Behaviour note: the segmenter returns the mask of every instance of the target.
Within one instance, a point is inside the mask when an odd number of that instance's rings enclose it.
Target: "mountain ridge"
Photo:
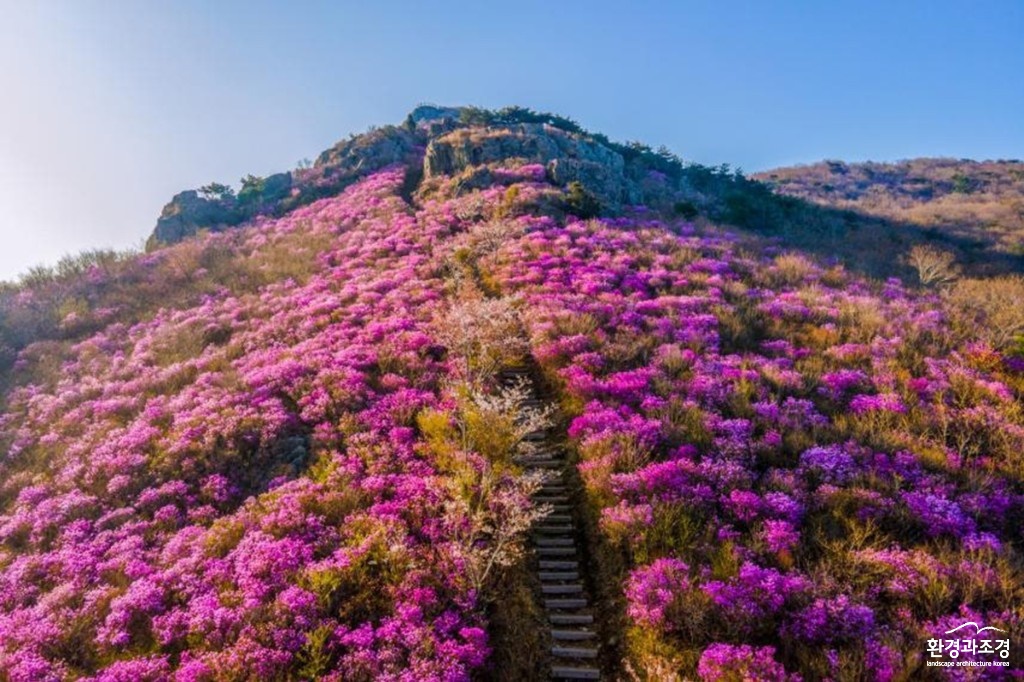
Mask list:
[[[826,161],[768,171],[752,175],[754,179],[764,182],[780,193],[834,208],[850,209],[873,216],[908,222],[922,226],[955,231],[968,238],[992,240],[1000,253],[1024,254],[1024,162],[1017,160],[979,160],[923,157],[887,163]]]

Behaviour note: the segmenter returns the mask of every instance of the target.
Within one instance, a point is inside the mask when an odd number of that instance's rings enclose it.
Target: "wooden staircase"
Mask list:
[[[530,455],[517,458],[517,462],[527,471],[545,470],[549,478],[534,497],[535,503],[551,505],[552,513],[542,520],[533,528],[532,545],[540,586],[539,599],[547,613],[550,651],[550,678],[554,680],[601,680],[598,636],[595,626],[595,611],[583,581],[582,552],[569,489],[569,475],[564,449],[554,443],[554,434],[547,431],[538,431],[527,435],[526,439],[537,444],[537,450]],[[546,404],[538,395],[528,368],[503,370],[500,378],[505,385],[525,382],[531,393],[522,408],[543,408]]]

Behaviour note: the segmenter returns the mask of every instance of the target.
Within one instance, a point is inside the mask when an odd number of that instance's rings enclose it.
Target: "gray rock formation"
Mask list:
[[[219,230],[238,223],[240,218],[236,213],[233,206],[221,201],[203,198],[194,190],[188,190],[175,195],[163,209],[152,236],[153,240],[163,243],[173,243],[195,234],[201,229]]]
[[[287,195],[292,186],[292,175],[288,172],[274,174],[265,178],[261,195],[261,201],[270,203],[278,200]]]
[[[408,117],[414,126],[429,125],[434,124],[455,123],[459,121],[461,116],[462,108],[458,107],[446,107],[431,105],[420,105],[411,112]]]
[[[619,153],[593,140],[548,125],[530,123],[490,128],[467,128],[459,129],[432,140],[427,147],[424,162],[424,178],[458,174],[470,167],[514,161],[518,163],[538,163],[546,165],[549,177],[557,184],[564,185],[578,180],[605,205],[615,208],[636,194],[626,179],[624,159]]]
[[[409,131],[393,126],[387,126],[340,142],[320,154],[315,163],[315,167],[329,169],[333,175],[368,173],[390,165],[407,161],[417,142],[416,137]]]

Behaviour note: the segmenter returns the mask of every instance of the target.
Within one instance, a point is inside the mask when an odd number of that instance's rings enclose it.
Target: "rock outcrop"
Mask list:
[[[331,174],[340,175],[368,173],[390,165],[406,162],[417,143],[416,136],[408,130],[394,126],[387,126],[340,142],[320,154],[315,163],[315,168],[330,169]]]
[[[512,162],[545,164],[551,181],[561,186],[574,181],[580,182],[607,206],[615,207],[634,198],[635,193],[625,177],[625,161],[621,155],[608,147],[578,135],[539,122],[491,128],[469,128],[459,129],[432,140],[427,147],[424,159],[424,178],[429,178],[441,175],[455,175],[471,167]]]
[[[201,229],[210,229],[215,231],[238,223],[241,219],[232,203],[200,197],[196,190],[188,190],[179,193],[164,207],[158,220],[151,239],[161,243],[174,243],[195,234]]]

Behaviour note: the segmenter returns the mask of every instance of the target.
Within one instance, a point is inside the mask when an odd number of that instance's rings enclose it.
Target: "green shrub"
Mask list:
[[[600,214],[601,208],[600,202],[580,181],[573,181],[568,184],[565,200],[566,208],[568,212],[584,220],[596,217]]]
[[[695,204],[691,201],[681,201],[675,203],[673,209],[675,214],[686,220],[692,220],[698,216],[699,212]]]

